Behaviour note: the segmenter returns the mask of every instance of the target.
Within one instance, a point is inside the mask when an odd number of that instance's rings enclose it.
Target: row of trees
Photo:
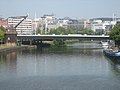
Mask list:
[[[62,27],[60,27],[56,29],[52,29],[46,32],[43,30],[37,29],[36,33],[39,34],[52,34],[61,35],[74,34],[89,34],[90,35],[95,34],[93,30],[86,29],[78,30],[77,30],[73,28],[68,28],[66,29]]]
[[[101,35],[105,33],[107,35],[109,35],[109,33],[104,31],[105,30],[100,29],[102,30],[97,30],[95,33],[93,30],[85,28],[85,29],[76,30],[75,28],[68,28],[66,29],[62,27],[60,27],[56,29],[47,30],[49,29],[45,30],[40,30],[42,29],[38,28],[37,27],[36,34],[44,34],[42,35],[47,34],[63,34],[61,35],[68,34],[82,34],[95,35]],[[35,34],[35,30],[34,29],[33,34]]]

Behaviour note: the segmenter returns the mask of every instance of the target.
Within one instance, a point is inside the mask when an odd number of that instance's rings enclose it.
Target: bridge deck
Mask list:
[[[43,39],[41,40],[48,39],[96,39],[94,40],[99,39],[100,40],[105,39],[109,39],[109,36],[107,35],[102,36],[104,35],[17,35],[17,38],[20,39]]]

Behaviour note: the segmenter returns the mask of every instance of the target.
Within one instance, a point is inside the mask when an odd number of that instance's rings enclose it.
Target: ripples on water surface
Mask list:
[[[68,45],[68,47],[60,48],[47,48],[26,50],[27,51],[14,52],[6,54],[0,56],[0,90],[120,90],[120,85],[119,87],[120,79],[120,65],[116,66],[110,63],[110,60],[105,57],[104,56],[102,52],[101,45],[94,43],[75,43],[77,44]]]

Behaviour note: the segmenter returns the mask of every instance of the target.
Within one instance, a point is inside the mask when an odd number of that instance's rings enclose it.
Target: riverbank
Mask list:
[[[34,46],[30,46],[26,45],[22,46],[16,46],[12,47],[4,45],[2,46],[0,46],[0,54],[13,52],[16,51],[21,50],[25,50],[36,47]]]

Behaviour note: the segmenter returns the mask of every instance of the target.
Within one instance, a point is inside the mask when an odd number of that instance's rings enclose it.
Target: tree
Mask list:
[[[68,28],[67,30],[67,34],[77,34],[78,33],[76,29],[72,28]]]
[[[4,27],[0,27],[0,39],[4,38],[4,29],[5,31]]]
[[[89,29],[85,29],[87,28],[80,30],[79,33],[82,34],[86,34],[90,35],[94,34],[94,31]]]
[[[54,39],[53,42],[54,45],[57,46],[64,46],[65,44],[63,39]]]
[[[56,29],[51,29],[48,34],[55,34],[60,35],[60,34],[64,35],[71,34],[77,34],[77,30],[76,30],[73,28],[68,28],[66,29],[62,27],[60,27]]]
[[[116,45],[120,45],[120,22],[118,22],[114,27],[110,33],[110,38],[115,41]]]
[[[66,34],[66,29],[62,27],[58,27],[60,28],[50,30],[49,34],[55,34],[59,35],[62,34]]]

